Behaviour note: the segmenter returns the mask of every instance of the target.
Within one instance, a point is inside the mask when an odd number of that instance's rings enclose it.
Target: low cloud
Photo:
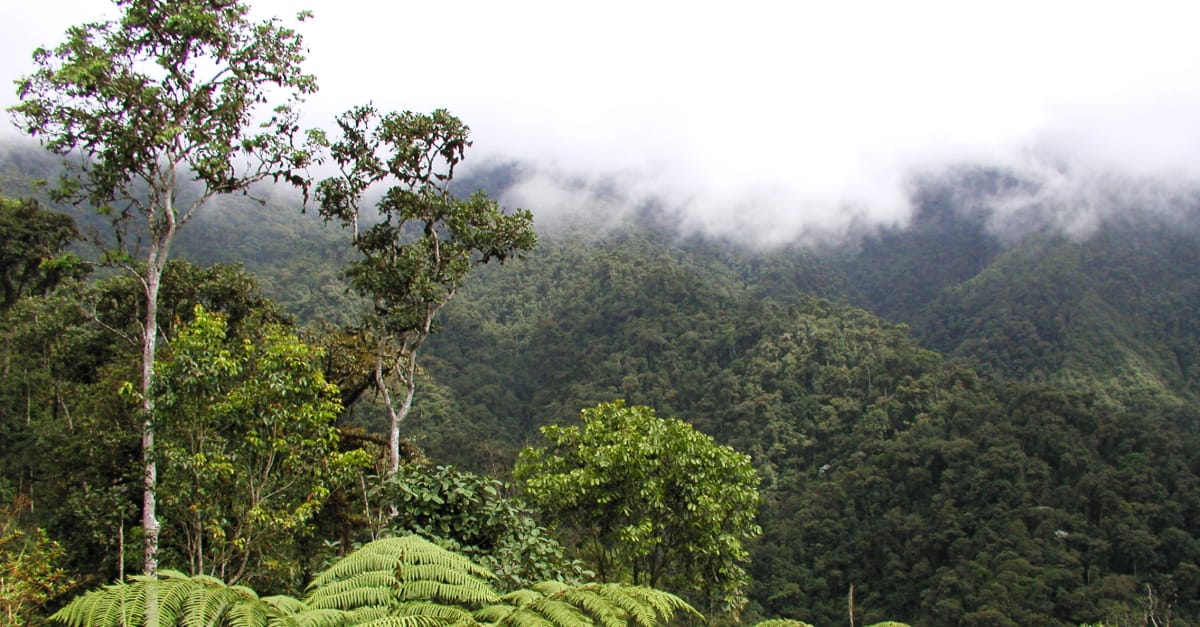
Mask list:
[[[330,127],[335,114],[367,101],[385,110],[447,108],[471,125],[476,143],[467,164],[516,161],[522,166],[504,201],[532,209],[541,224],[609,224],[654,206],[686,230],[767,246],[793,241],[834,242],[871,229],[909,223],[914,182],[967,166],[1009,171],[1022,184],[985,199],[998,233],[1052,227],[1082,238],[1103,222],[1135,214],[1164,219],[1185,210],[1200,179],[1200,41],[1194,34],[1200,8],[1195,2],[1148,0],[1135,6],[1076,1],[1015,0],[987,5],[941,0],[782,3],[765,0],[716,5],[692,2],[615,0],[598,4],[526,0],[382,5],[364,0],[311,0],[315,18],[299,26],[311,49],[307,69],[317,74],[322,90],[307,102],[308,123]],[[18,15],[0,32],[22,50],[59,41],[66,26],[115,9],[101,0],[57,0]],[[255,14],[290,17],[296,8],[283,0],[254,0]],[[4,73],[12,79],[30,70],[27,53],[8,55]]]

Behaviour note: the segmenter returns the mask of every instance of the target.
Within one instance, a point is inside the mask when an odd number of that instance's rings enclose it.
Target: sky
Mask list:
[[[996,221],[1041,218],[1083,235],[1101,221],[1127,211],[1169,213],[1200,181],[1200,2],[1025,0],[796,1],[678,2],[673,0],[368,2],[364,0],[251,1],[256,15],[288,17],[309,8],[315,17],[299,26],[311,50],[306,68],[317,75],[322,90],[306,103],[310,123],[327,126],[337,112],[368,101],[385,110],[448,108],[471,126],[475,143],[467,164],[516,159],[526,164],[526,177],[501,200],[532,209],[540,222],[583,216],[616,217],[648,201],[677,211],[683,227],[757,243],[834,239],[863,227],[904,225],[911,216],[911,184],[919,177],[966,165],[1005,167],[1033,183],[1018,197],[994,198]],[[68,25],[117,14],[106,0],[49,0],[8,6],[0,23],[0,80],[30,72],[33,47],[58,43]],[[12,89],[0,91],[0,107],[17,103]]]

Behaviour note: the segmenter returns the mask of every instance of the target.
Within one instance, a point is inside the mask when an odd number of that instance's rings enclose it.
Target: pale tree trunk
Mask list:
[[[390,469],[393,474],[398,471],[400,460],[399,444],[400,440],[400,424],[405,420],[411,409],[415,393],[417,369],[417,355],[420,347],[432,328],[432,321],[443,306],[452,298],[457,290],[451,289],[447,298],[441,303],[431,306],[426,312],[419,331],[404,337],[391,369],[404,386],[404,397],[399,407],[395,406],[386,380],[387,374],[384,369],[384,359],[387,349],[386,330],[381,326],[379,344],[376,352],[375,383],[378,391],[383,398],[388,411],[390,420],[389,439],[389,457]]]
[[[161,274],[155,255],[158,247],[152,244],[151,259],[146,267],[145,286],[146,307],[142,338],[142,376],[141,385],[143,420],[142,440],[144,492],[142,518],[144,537],[144,559],[143,574],[152,577],[156,577],[159,528],[156,512],[157,467],[154,457],[154,404],[152,395],[153,373],[157,335],[157,305]]]
[[[386,374],[384,370],[384,359],[382,344],[376,356],[375,379],[376,389],[380,393],[389,414],[389,468],[393,474],[398,471],[400,460],[400,426],[407,416],[410,410],[415,390],[415,382],[411,376],[401,377],[405,386],[404,399],[399,407],[395,406],[386,378]],[[399,362],[406,360],[410,362],[414,361],[415,355],[402,355],[397,361],[394,368],[400,369]],[[407,372],[411,372],[412,368],[406,365],[403,369]]]
[[[160,528],[156,513],[157,470],[154,447],[155,443],[154,401],[152,392],[157,336],[157,316],[159,288],[177,225],[174,203],[174,169],[170,168],[169,174],[160,179],[158,189],[153,189],[149,217],[150,242],[146,266],[142,277],[146,306],[142,337],[142,376],[141,385],[143,420],[142,446],[144,470],[144,487],[142,521],[144,536],[144,554],[143,575],[157,579],[159,534]],[[145,605],[145,624],[150,627],[158,626],[159,609],[156,586],[147,586]],[[156,205],[162,206],[161,218],[154,209]]]

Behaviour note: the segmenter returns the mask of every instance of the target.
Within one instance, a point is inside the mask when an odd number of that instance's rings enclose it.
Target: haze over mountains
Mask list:
[[[913,217],[912,182],[964,166],[1003,170],[1026,184],[990,202],[1004,222],[1029,222],[1031,213],[1073,233],[1083,233],[1134,205],[1157,212],[1200,182],[1200,88],[1194,79],[1200,66],[1200,46],[1190,28],[1200,16],[1195,3],[1167,0],[1138,5],[1020,1],[988,6],[921,0],[900,5],[870,1],[831,5],[754,2],[738,7],[662,1],[653,7],[625,0],[581,7],[527,0],[499,6],[481,1],[421,6],[318,0],[305,3],[315,17],[298,26],[312,50],[307,64],[323,88],[306,103],[308,125],[327,127],[335,114],[368,100],[382,109],[448,109],[473,126],[476,143],[471,160],[518,161],[523,173],[507,200],[538,209],[545,224],[559,211],[603,207],[604,213],[622,215],[650,202],[677,213],[680,225],[707,235],[775,245],[799,237],[823,242],[857,229],[907,224]],[[0,78],[6,83],[30,71],[31,50],[61,41],[66,26],[114,13],[105,0],[55,0],[48,6],[13,6],[2,26]],[[253,3],[255,14],[293,21],[293,3],[265,0]],[[16,103],[15,92],[0,92],[0,108]]]

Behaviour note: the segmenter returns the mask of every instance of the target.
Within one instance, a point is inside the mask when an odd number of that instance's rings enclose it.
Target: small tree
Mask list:
[[[436,315],[453,298],[472,267],[533,249],[536,240],[530,212],[523,210],[507,213],[480,191],[464,200],[452,196],[448,188],[469,144],[469,128],[443,109],[427,114],[408,112],[381,115],[370,105],[355,108],[337,117],[341,137],[330,145],[330,153],[342,173],[319,182],[316,193],[322,215],[352,229],[355,246],[363,256],[344,271],[354,289],[369,299],[373,307],[367,323],[376,339],[373,383],[389,413],[390,468],[394,473],[400,464],[399,429],[411,407],[416,385],[418,349],[433,330]],[[376,205],[378,216],[360,216],[363,197],[376,183],[391,183]],[[402,387],[402,398],[394,399],[391,388],[395,381]],[[360,221],[373,221],[365,231],[360,231]]]
[[[505,486],[497,480],[448,466],[433,467],[416,463],[404,463],[397,472],[379,483],[375,490],[382,504],[390,505],[395,513],[388,520],[388,525],[394,535],[413,533],[435,540],[491,570],[505,589],[513,589],[548,580],[576,582],[583,579],[584,573],[579,562],[565,557],[563,547],[547,530],[536,523],[533,512],[517,500],[504,496]]]
[[[115,236],[110,256],[141,279],[144,298],[140,392],[143,417],[144,494],[142,520],[145,542],[144,573],[156,573],[159,526],[156,514],[157,469],[154,454],[155,422],[152,393],[160,280],[177,232],[207,200],[220,193],[246,192],[253,183],[269,178],[303,182],[297,172],[308,163],[309,153],[296,145],[296,102],[316,89],[315,78],[299,70],[305,52],[300,35],[273,19],[257,23],[247,19],[248,6],[231,0],[115,0],[123,12],[119,19],[68,28],[65,42],[53,50],[40,48],[33,53],[37,71],[17,82],[22,103],[11,108],[16,125],[65,158],[67,168],[53,194],[59,199],[90,203],[111,217]],[[280,104],[262,116],[259,109],[271,97],[279,97]],[[143,264],[131,262],[145,237]],[[180,189],[184,178],[196,181],[188,190]]]
[[[742,565],[749,560],[743,543],[761,533],[754,521],[758,504],[758,478],[748,456],[723,446],[679,420],[658,418],[652,409],[642,406],[627,407],[621,400],[582,410],[583,426],[548,426],[541,430],[549,445],[522,450],[514,473],[529,500],[556,521],[577,533],[582,551],[593,560],[602,581],[628,577],[636,584],[674,588],[704,595],[710,603],[724,603],[726,611],[737,612],[743,603],[742,593],[748,581]]]
[[[193,320],[178,332],[160,366],[156,387],[160,423],[171,427],[160,441],[159,456],[165,461],[163,494],[164,513],[193,574],[209,574],[234,584],[251,574],[264,575],[265,562],[287,563],[279,559],[324,503],[340,473],[349,476],[355,466],[367,463],[367,456],[359,450],[339,454],[335,422],[341,410],[337,386],[326,382],[317,362],[321,356],[277,323],[257,327],[252,337],[230,341],[223,318],[196,305]]]

